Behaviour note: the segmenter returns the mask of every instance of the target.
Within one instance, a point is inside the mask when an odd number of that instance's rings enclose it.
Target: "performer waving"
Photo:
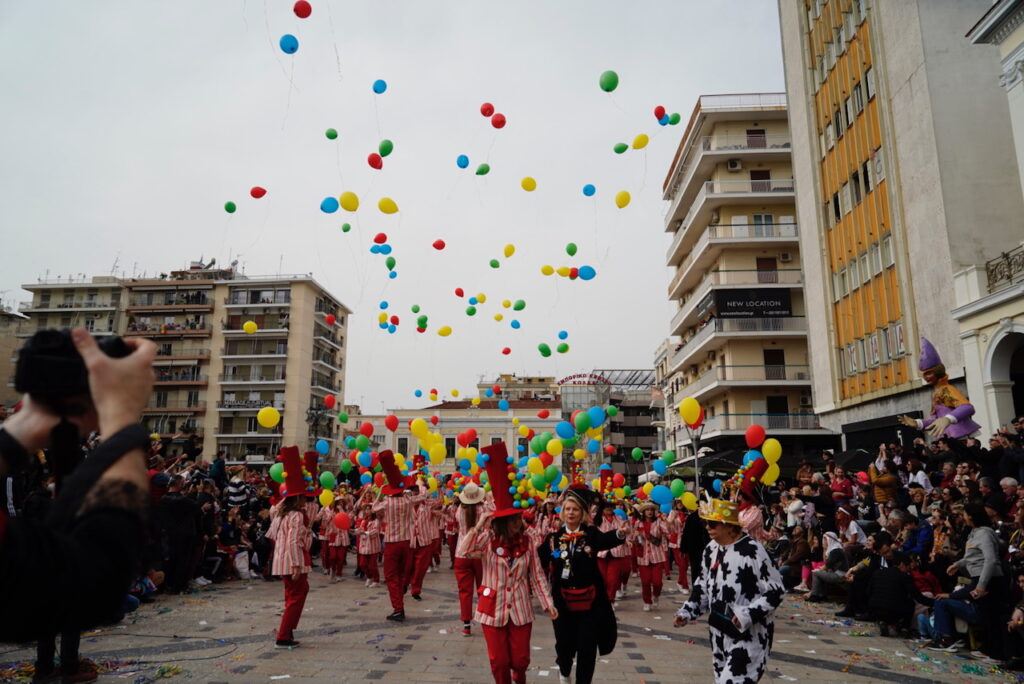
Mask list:
[[[300,644],[294,638],[293,630],[297,627],[309,589],[308,574],[311,570],[308,552],[312,539],[304,495],[307,491],[306,472],[297,447],[286,447],[281,450],[280,459],[284,466],[285,481],[279,489],[283,499],[276,513],[276,523],[267,534],[275,543],[272,565],[272,574],[282,576],[285,593],[285,606],[277,636],[276,646],[280,648],[294,648]]]

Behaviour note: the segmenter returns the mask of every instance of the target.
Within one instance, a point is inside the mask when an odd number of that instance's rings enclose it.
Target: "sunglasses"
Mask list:
[[[706,521],[706,525],[709,529],[713,529],[718,527],[722,525],[724,525],[724,523],[713,521]]]

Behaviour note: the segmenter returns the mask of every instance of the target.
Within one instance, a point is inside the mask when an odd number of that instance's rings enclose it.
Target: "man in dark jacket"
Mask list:
[[[930,606],[934,600],[923,595],[914,584],[911,573],[911,560],[905,553],[894,552],[889,560],[888,566],[875,570],[868,584],[868,610],[872,619],[878,621],[881,636],[888,636],[890,628],[901,629],[908,629],[914,610],[914,601]]]
[[[165,586],[168,593],[184,591],[188,586],[194,550],[202,535],[202,513],[199,505],[181,492],[184,482],[182,476],[176,475],[170,479],[167,492],[158,503],[156,514],[167,538],[169,558],[166,571]]]
[[[888,558],[892,556],[892,537],[887,531],[880,531],[868,537],[868,542],[865,548],[868,552],[868,556],[848,571],[845,577],[847,581],[847,602],[844,610],[836,613],[836,617],[853,618],[864,620],[868,619],[867,612],[867,592],[872,575],[879,569],[889,565]]]

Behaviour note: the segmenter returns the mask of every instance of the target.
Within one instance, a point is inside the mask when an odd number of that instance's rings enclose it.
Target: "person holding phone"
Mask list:
[[[711,539],[702,556],[700,576],[693,586],[690,598],[677,612],[674,623],[675,627],[683,627],[708,612],[716,683],[759,681],[766,669],[774,631],[773,613],[781,603],[785,591],[781,577],[761,544],[744,533],[738,515],[738,503],[728,499],[728,491],[723,486],[723,500],[702,500],[698,515],[704,520]]]

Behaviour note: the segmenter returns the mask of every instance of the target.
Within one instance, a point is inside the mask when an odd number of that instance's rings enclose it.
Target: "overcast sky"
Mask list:
[[[349,333],[346,403],[362,403],[365,411],[425,405],[412,396],[415,389],[470,392],[480,377],[505,372],[561,376],[594,368],[648,368],[670,322],[661,185],[698,94],[782,91],[783,79],[775,2],[748,0],[629,2],[571,0],[501,3],[476,0],[312,2],[312,17],[298,20],[289,1],[145,2],[0,2],[0,149],[0,297],[10,304],[30,297],[18,287],[43,275],[104,274],[160,273],[212,256],[224,265],[237,256],[248,275],[309,272],[353,311]],[[320,201],[346,190],[356,191],[363,205],[356,214],[320,212]],[[598,276],[589,282],[540,275],[544,264],[595,267]],[[383,257],[368,252],[376,232],[388,234],[399,277],[389,281]],[[457,286],[488,297],[473,318],[453,292]],[[376,327],[381,300],[402,319],[395,335]],[[646,149],[617,156],[611,148],[644,132],[652,139]],[[537,343],[557,344],[559,330],[567,330],[570,352],[542,358]],[[379,172],[365,160],[384,137],[395,143]],[[486,100],[507,117],[507,127],[496,131],[478,110]],[[657,104],[682,115],[681,125],[660,127],[651,112]],[[601,91],[597,78],[607,68],[619,72],[620,85],[612,95]],[[286,32],[298,36],[299,52],[284,55],[277,43]],[[401,211],[388,217],[375,208],[380,197],[393,197]],[[413,303],[429,316],[428,333],[416,333]],[[616,209],[613,196],[622,189],[633,195],[628,208]],[[500,307],[505,298],[528,303],[517,315]],[[535,193],[519,188],[524,175],[537,179]],[[269,190],[260,201],[248,197],[254,184]],[[387,80],[385,94],[371,92],[375,79]],[[491,164],[489,176],[473,175],[480,162]],[[467,171],[456,166],[459,153],[471,158]],[[569,241],[580,246],[575,258],[564,252]],[[580,189],[589,182],[598,189],[590,199]],[[449,245],[440,253],[430,246],[439,237]],[[222,208],[227,200],[239,206],[230,217]],[[334,142],[323,135],[330,126],[340,131]],[[509,260],[501,252],[509,242],[517,249]],[[446,339],[436,334],[443,324],[454,330]]]

